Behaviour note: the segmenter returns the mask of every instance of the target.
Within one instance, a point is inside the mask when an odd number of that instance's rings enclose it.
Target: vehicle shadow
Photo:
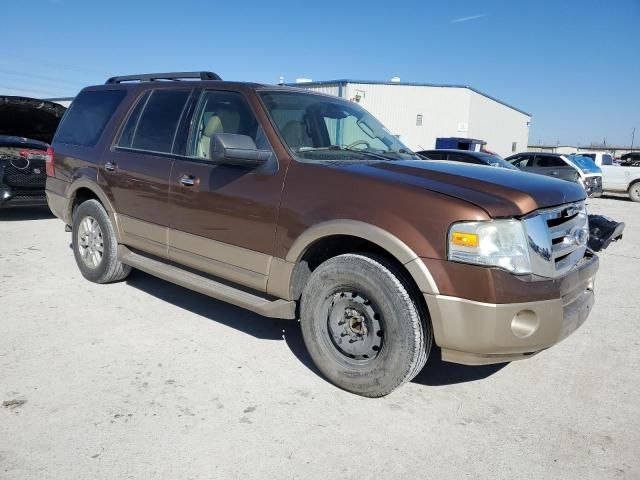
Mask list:
[[[26,207],[14,208],[0,209],[0,222],[7,221],[25,221],[47,219],[55,218],[53,214],[46,205],[41,207]]]
[[[262,340],[284,340],[291,351],[306,367],[317,375],[322,376],[311,360],[303,341],[299,323],[294,320],[268,318],[224,302],[216,300],[207,296],[152,276],[134,269],[127,280],[127,284],[155,297],[198,315],[233,328]]]
[[[427,363],[423,369],[411,382],[428,386],[438,386],[456,384],[470,382],[484,379],[489,377],[508,365],[508,363],[504,363],[488,365],[472,366],[458,364],[447,362],[442,360],[440,348],[434,345]]]
[[[598,198],[607,199],[618,200],[631,202],[631,200],[628,195],[623,193],[619,194],[614,194],[606,193],[608,194],[603,194]]]
[[[263,340],[283,340],[297,359],[311,371],[322,378],[324,378],[313,362],[305,347],[298,321],[291,320],[267,318],[240,308],[152,276],[134,269],[127,280],[127,284],[157,298],[198,315],[233,328]],[[502,364],[474,367],[442,362],[439,348],[434,347],[425,368],[413,379],[413,383],[429,386],[437,386],[469,382],[487,378],[508,364]]]

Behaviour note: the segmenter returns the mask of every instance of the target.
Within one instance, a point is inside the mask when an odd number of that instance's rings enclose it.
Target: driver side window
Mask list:
[[[239,93],[220,91],[204,91],[200,100],[198,108],[194,117],[194,123],[195,127],[191,151],[193,156],[200,158],[209,159],[209,150],[214,134],[227,133],[245,135],[250,137],[254,142],[259,150],[272,150],[265,134],[245,100]]]

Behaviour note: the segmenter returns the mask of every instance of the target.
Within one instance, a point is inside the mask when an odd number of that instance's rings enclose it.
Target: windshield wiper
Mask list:
[[[354,152],[368,155],[375,158],[383,160],[397,160],[397,158],[386,154],[381,152],[373,151],[366,149],[362,149],[350,148],[347,146],[340,146],[336,145],[331,147],[332,148],[344,151]],[[394,152],[388,152],[391,153],[396,153]]]
[[[380,160],[395,160],[395,158],[386,156],[380,153],[367,150],[353,148],[349,148],[345,146],[336,145],[332,145],[327,147],[303,147],[298,150],[298,153],[302,154],[310,152],[323,151],[330,151],[351,152],[356,153]]]

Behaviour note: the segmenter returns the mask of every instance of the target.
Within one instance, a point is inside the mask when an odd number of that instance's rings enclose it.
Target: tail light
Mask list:
[[[52,147],[48,147],[47,149],[45,161],[46,165],[46,175],[50,177],[55,177],[54,154],[54,150]]]

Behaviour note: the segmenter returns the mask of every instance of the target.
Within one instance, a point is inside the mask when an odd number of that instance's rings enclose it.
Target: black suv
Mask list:
[[[42,206],[47,205],[45,190],[47,160],[51,160],[53,155],[50,143],[66,108],[56,103],[31,98],[10,96],[0,96],[0,208],[23,206]]]

